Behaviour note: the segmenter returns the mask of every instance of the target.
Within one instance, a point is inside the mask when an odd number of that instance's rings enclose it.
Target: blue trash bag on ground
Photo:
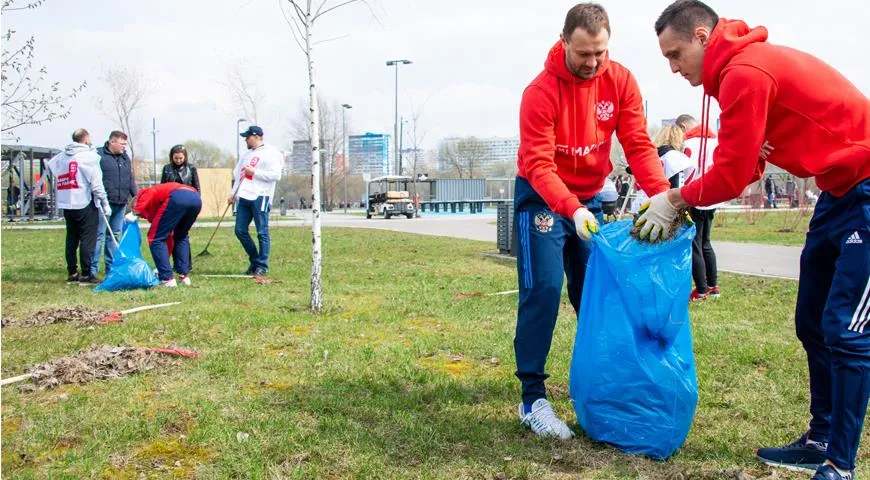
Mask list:
[[[142,288],[149,288],[159,284],[159,280],[150,266],[141,255],[141,234],[137,221],[131,222],[125,220],[121,240],[116,250],[109,275],[96,287],[93,291],[115,291]],[[106,238],[107,243],[112,240]]]
[[[626,453],[641,454],[660,460],[666,459],[682,446],[690,429],[698,399],[688,304],[691,287],[691,244],[695,231],[694,225],[683,226],[671,241],[653,245],[640,242],[630,236],[632,221],[626,220],[605,225],[595,237],[586,274],[570,371],[570,393],[580,426],[591,439],[613,445]]]

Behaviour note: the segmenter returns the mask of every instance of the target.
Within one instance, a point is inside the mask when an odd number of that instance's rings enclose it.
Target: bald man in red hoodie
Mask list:
[[[522,383],[522,401],[519,405],[519,416],[522,423],[541,436],[569,439],[574,434],[555,414],[546,397],[545,368],[559,307],[564,274],[567,274],[569,299],[576,313],[579,309],[592,233],[597,231],[602,214],[598,195],[611,171],[610,152],[614,131],[622,145],[629,165],[650,197],[669,188],[656,150],[648,135],[641,96],[637,83],[628,69],[609,58],[610,23],[605,8],[593,3],[580,3],[567,12],[560,40],[552,47],[545,62],[545,69],[524,90],[520,110],[520,142],[514,203],[518,245],[517,262],[519,293],[518,317],[514,343],[517,365],[516,375]]]
[[[721,108],[719,139],[712,167],[697,181],[652,197],[646,210],[637,221],[643,225],[641,234],[654,238],[666,230],[680,207],[711,205],[738,196],[748,184],[760,179],[767,161],[801,178],[813,177],[823,192],[816,206],[801,257],[799,286],[795,318],[797,334],[807,354],[810,382],[810,421],[808,431],[788,446],[758,449],[757,456],[768,464],[815,471],[814,480],[851,480],[870,392],[870,186],[870,100],[836,70],[813,56],[787,47],[767,43],[767,30],[763,27],[749,28],[743,21],[722,19],[709,7],[698,0],[679,0],[666,9],[655,24],[660,46],[673,72],[679,73],[694,86],[704,85],[703,123],[709,124],[709,96],[717,99]]]

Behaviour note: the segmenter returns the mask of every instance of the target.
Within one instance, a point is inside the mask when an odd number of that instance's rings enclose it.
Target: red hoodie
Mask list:
[[[138,193],[133,211],[148,220],[151,224],[148,235],[149,245],[156,234],[157,226],[167,206],[169,197],[173,191],[181,189],[197,192],[194,188],[179,183],[169,182],[142,189]],[[169,248],[170,253],[173,248]]]
[[[580,199],[587,199],[601,191],[607,176],[613,169],[610,160],[611,138],[615,130],[631,168],[640,183],[646,186],[647,193],[652,195],[668,189],[669,184],[663,173],[661,162],[647,132],[641,96],[635,79],[625,67],[606,58],[592,79],[584,80],[572,74],[565,65],[565,51],[560,40],[549,52],[544,71],[535,78],[524,91],[520,109],[520,143],[518,155],[518,175],[526,179],[552,210],[568,218],[581,206]]]
[[[742,21],[721,19],[713,31],[705,52],[702,75],[704,93],[717,99],[722,110],[718,146],[714,154],[714,164],[701,180],[682,188],[682,196],[691,205],[702,207],[738,197],[747,185],[762,177],[766,160],[801,178],[815,177],[818,188],[839,197],[870,175],[870,100],[833,68],[811,55],[786,47],[766,43],[767,31],[763,26],[751,29]]]

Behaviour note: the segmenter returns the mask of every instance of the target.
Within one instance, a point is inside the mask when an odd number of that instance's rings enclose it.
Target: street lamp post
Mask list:
[[[350,166],[349,155],[348,135],[347,134],[346,111],[352,108],[352,106],[346,103],[342,105],[343,109],[342,112],[343,134],[343,162],[342,169],[344,176],[343,180],[344,186],[344,213],[347,214],[347,206],[348,202],[347,193],[347,182],[348,170]]]
[[[398,137],[399,133],[398,131],[399,127],[398,120],[398,66],[401,64],[407,65],[412,63],[412,61],[405,59],[399,60],[391,60],[386,62],[386,66],[395,66],[395,95],[394,104],[395,108],[394,117],[394,135],[393,139],[394,143],[394,158],[397,163],[397,175],[401,175],[402,168],[401,161],[399,154]]]
[[[247,120],[243,118],[239,118],[238,120],[237,118],[236,136],[237,144],[237,166],[240,159],[240,134],[239,129],[240,131],[240,125],[242,122],[246,122]]]

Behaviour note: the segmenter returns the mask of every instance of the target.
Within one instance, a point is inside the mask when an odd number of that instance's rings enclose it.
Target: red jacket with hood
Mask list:
[[[611,140],[614,130],[623,147],[630,167],[649,196],[668,189],[669,184],[663,173],[661,162],[647,132],[641,95],[635,79],[625,66],[605,58],[593,78],[585,80],[576,76],[567,69],[563,44],[560,40],[549,52],[544,71],[535,78],[524,91],[520,111],[520,143],[518,155],[518,176],[525,178],[553,211],[568,218],[582,205],[580,200],[589,198],[600,192],[612,167],[610,160]]]
[[[870,100],[836,70],[813,56],[790,48],[767,43],[767,30],[763,27],[750,29],[743,21],[720,19],[711,36],[705,51],[702,75],[704,93],[718,100],[721,110],[718,146],[714,153],[714,164],[700,180],[684,187],[681,192],[684,199],[692,206],[710,205],[737,197],[747,185],[762,177],[766,160],[801,178],[815,177],[819,189],[840,197],[870,175]]]
[[[149,244],[151,243],[156,233],[157,227],[164,212],[167,206],[170,195],[173,191],[181,189],[197,192],[194,188],[179,183],[169,182],[139,190],[133,209],[133,211],[149,221],[151,224],[148,235]],[[168,250],[172,252],[171,245]],[[172,242],[171,236],[169,242]]]

